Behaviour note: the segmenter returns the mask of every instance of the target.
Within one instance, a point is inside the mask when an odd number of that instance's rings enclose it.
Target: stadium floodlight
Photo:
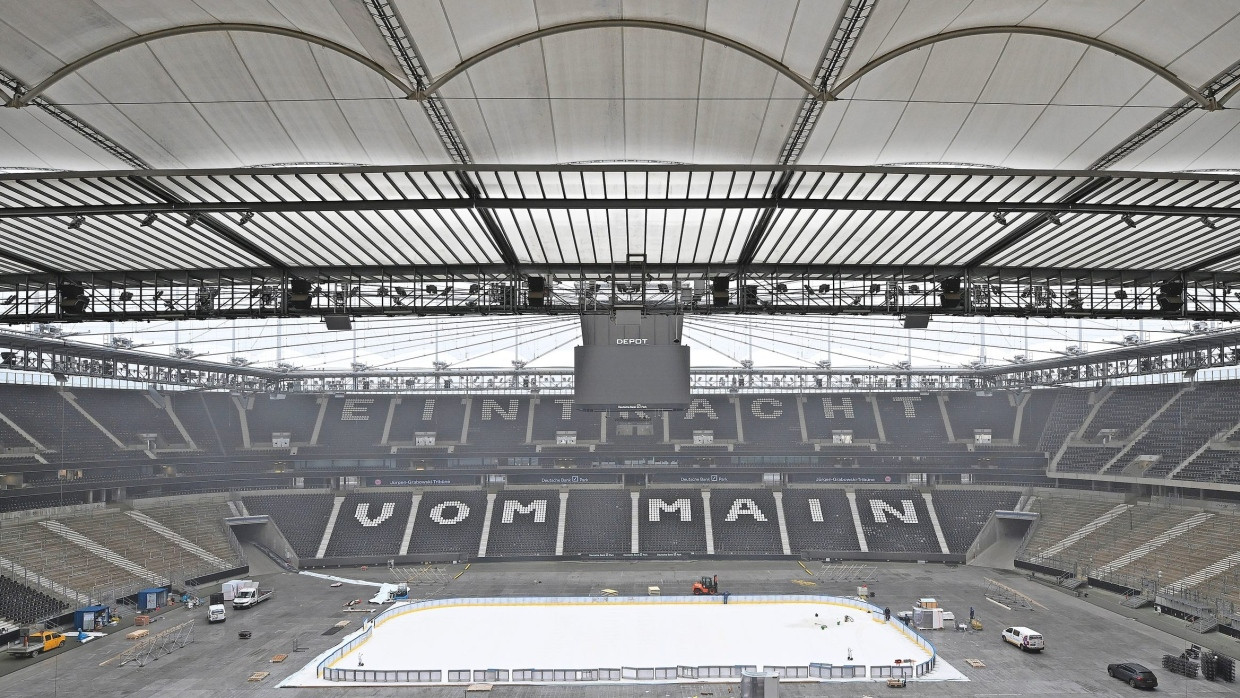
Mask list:
[[[80,215],[73,217],[67,226],[67,229],[72,230],[80,229],[84,222],[85,218]]]
[[[195,212],[187,215],[185,222],[186,227],[192,227],[197,224],[200,218],[200,214]]]
[[[1057,226],[1061,225],[1062,221],[1059,212],[1048,212],[1046,215],[1048,221]]]
[[[1200,219],[1201,224],[1206,228],[1210,230],[1214,230],[1217,228],[1217,224],[1208,217],[1202,216]]]
[[[991,215],[994,219],[1000,226],[1004,226],[1008,225],[1008,221],[1005,213],[1001,211],[996,211]]]
[[[243,226],[247,224],[254,218],[255,214],[253,211],[246,211],[241,214],[238,223]]]
[[[146,214],[140,223],[140,227],[148,227],[154,224],[157,219],[157,215],[154,212]]]
[[[1126,225],[1130,228],[1136,228],[1137,224],[1134,220],[1130,214],[1125,214],[1121,216],[1121,219],[1125,225]]]

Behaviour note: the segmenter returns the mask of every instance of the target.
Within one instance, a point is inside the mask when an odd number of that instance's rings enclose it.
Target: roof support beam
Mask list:
[[[635,28],[678,33],[700,38],[740,52],[765,64],[799,85],[807,94],[819,96],[820,92],[811,81],[780,61],[742,42],[695,27],[662,21],[616,18],[575,22],[544,28],[518,36],[490,47],[466,59],[436,79],[424,91],[422,96],[436,93],[448,82],[475,65],[504,51],[526,43],[559,34],[602,28]]]
[[[814,79],[814,87],[819,94],[828,92],[851,55],[851,51],[862,31],[871,11],[878,0],[852,0],[842,7],[834,28],[831,41],[824,49]],[[802,101],[798,114],[785,139],[778,161],[780,165],[796,164],[803,148],[813,131],[825,103],[816,96],[807,95]]]
[[[469,150],[451,116],[446,104],[436,95],[427,92],[431,79],[424,60],[408,31],[397,7],[388,0],[367,0],[366,5],[379,30],[401,66],[407,79],[413,84],[422,96],[423,109],[435,130],[451,161],[458,164],[470,164],[472,160]]]
[[[1080,211],[1082,205],[1077,202],[1095,193],[1112,180],[1099,178],[1083,183],[1061,199],[1050,204],[1052,208],[1043,210],[1042,214],[1022,224],[970,260],[966,267],[971,269],[985,264],[995,256],[1009,248],[1050,222],[1052,214],[1062,211]],[[1131,214],[1135,212],[1117,212],[1122,215],[1126,213]]]
[[[1000,34],[1019,34],[1043,36],[1067,40],[1103,50],[1118,56],[1142,67],[1173,85],[1204,109],[1211,111],[1219,109],[1219,103],[1200,92],[1170,71],[1153,61],[1141,55],[1097,38],[1053,28],[1011,25],[968,28],[946,32],[910,42],[885,53],[873,59],[834,86],[824,98],[835,99],[846,89],[868,73],[904,54],[938,43],[964,37]]]
[[[282,269],[286,267],[285,263],[271,255],[269,251],[260,248],[236,233],[229,226],[205,212],[192,209],[188,211],[201,214],[201,221],[205,226],[230,243],[276,269]],[[170,206],[182,206],[187,204],[184,199],[160,185],[143,177],[129,177],[130,182],[154,196],[168,202]]]
[[[29,102],[43,111],[113,157],[136,169],[147,169],[151,166],[141,158],[59,105],[42,97],[32,97]],[[0,68],[0,83],[12,90],[14,99],[28,92],[28,86],[6,71]]]
[[[416,91],[381,65],[361,53],[326,38],[284,27],[245,23],[209,23],[168,28],[132,37],[106,46],[70,62],[25,92],[14,96],[5,106],[20,108],[27,106],[34,99],[61,80],[86,66],[131,47],[170,37],[194,34],[221,32],[248,32],[283,36],[318,45],[338,53],[368,68],[395,86],[409,98],[418,97]]]
[[[366,4],[376,24],[408,78],[416,87],[425,113],[450,159],[459,165],[470,165],[473,161],[470,152],[445,103],[435,92],[425,62],[408,31],[397,7],[388,0],[367,0]],[[504,263],[515,270],[518,259],[511,241],[491,210],[479,207],[477,214],[488,236]],[[468,172],[456,172],[456,179],[459,185],[475,203],[479,198],[480,191]]]
[[[1101,156],[1088,169],[1106,169],[1120,162],[1125,158],[1165,131],[1194,110],[1195,102],[1190,98],[1185,98],[1162,113],[1124,141]],[[1224,105],[1236,89],[1240,89],[1240,61],[1237,61],[1216,76],[1199,90],[1204,96],[1213,97],[1234,84],[1231,91],[1218,100],[1220,106]]]
[[[58,273],[56,270],[34,259],[5,250],[0,250],[0,259],[7,260],[11,262],[19,264],[46,274],[54,274]]]
[[[608,210],[612,209],[687,210],[781,209],[798,210],[951,212],[960,213],[1071,213],[1093,215],[1119,215],[1179,217],[1240,218],[1240,208],[1105,203],[1101,204],[1075,203],[1070,200],[1043,202],[889,200],[868,198],[850,199],[794,199],[777,194],[770,196],[742,198],[598,199],[488,198],[466,197],[438,199],[401,199],[257,202],[237,201],[203,202],[172,200],[160,203],[49,206],[43,207],[0,208],[0,218],[51,218],[77,215],[90,216],[128,215],[148,213],[278,213],[469,209],[488,210]],[[1074,198],[1083,198],[1112,180],[1100,178],[1080,187]],[[1016,240],[1020,234],[1014,233],[1004,238],[1003,247],[1009,239]],[[135,177],[134,182],[151,183]]]
[[[815,74],[814,87],[820,93],[828,91],[851,54],[851,50],[862,30],[876,0],[853,0],[843,6],[837,19],[830,43],[825,47]],[[778,159],[780,165],[795,164],[814,129],[825,103],[815,95],[807,95],[802,101],[798,114],[786,137]],[[760,215],[747,236],[739,257],[741,269],[748,266],[755,258],[777,212],[774,207],[768,207]],[[786,170],[779,178],[772,189],[772,198],[778,200],[786,191],[792,179],[792,173]]]

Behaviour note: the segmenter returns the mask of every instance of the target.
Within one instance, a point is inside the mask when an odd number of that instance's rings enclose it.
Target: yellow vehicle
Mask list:
[[[62,645],[65,640],[65,636],[59,632],[51,631],[40,631],[25,636],[18,642],[6,649],[9,654],[19,657],[32,657],[40,653],[54,649]]]

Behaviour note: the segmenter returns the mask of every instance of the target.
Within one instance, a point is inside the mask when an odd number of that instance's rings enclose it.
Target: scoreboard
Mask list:
[[[596,411],[629,409],[650,410],[668,410],[685,409],[689,404],[690,348],[681,344],[681,317],[664,315],[643,316],[638,310],[628,314],[582,316],[583,345],[575,348],[575,387],[574,404],[577,409]]]

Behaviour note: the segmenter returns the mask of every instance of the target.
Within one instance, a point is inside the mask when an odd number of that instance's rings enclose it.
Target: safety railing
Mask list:
[[[377,614],[355,635],[323,657],[316,667],[316,675],[323,680],[362,683],[557,683],[634,681],[639,682],[684,680],[739,679],[744,671],[757,671],[757,665],[728,665],[598,668],[426,669],[375,670],[360,668],[339,668],[332,666],[371,639],[377,628],[389,620],[412,612],[441,607],[511,603],[512,599],[480,598],[455,598],[422,601],[395,605]],[[812,663],[807,666],[763,666],[789,680],[903,677],[921,677],[933,671],[937,664],[937,653],[932,643],[911,628],[892,621],[883,621],[891,623],[928,654],[928,658],[919,662],[909,659],[898,664],[869,666]],[[718,597],[532,597],[522,601],[529,604],[650,604],[721,603]],[[883,618],[884,610],[871,603],[848,597],[775,595],[771,596],[730,595],[730,603],[777,602],[826,603],[853,608]]]

